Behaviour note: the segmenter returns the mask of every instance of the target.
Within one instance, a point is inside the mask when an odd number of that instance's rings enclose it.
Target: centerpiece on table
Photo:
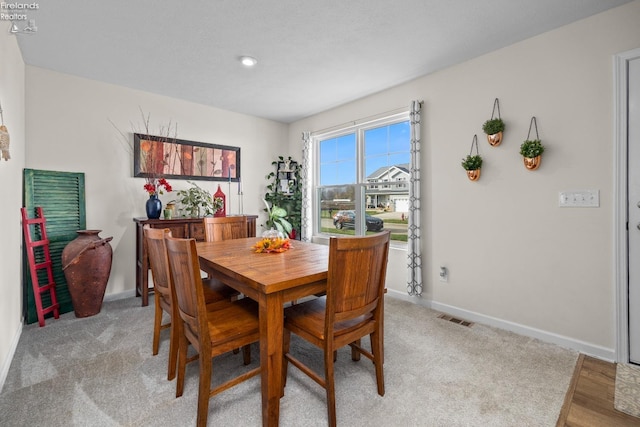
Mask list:
[[[267,201],[263,199],[268,216],[266,224],[270,228],[262,233],[262,239],[252,246],[253,250],[258,253],[281,253],[291,248],[288,236],[292,229],[291,223],[286,220],[287,215],[287,211],[280,207],[273,205],[271,207]]]
[[[263,238],[251,247],[257,253],[280,253],[286,251],[291,248],[289,238],[282,238],[279,237],[275,238]]]

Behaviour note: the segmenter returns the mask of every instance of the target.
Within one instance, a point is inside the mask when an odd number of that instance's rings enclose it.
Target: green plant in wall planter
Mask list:
[[[482,157],[479,155],[471,155],[471,154],[465,157],[461,164],[463,168],[467,171],[468,178],[472,181],[476,181],[480,178],[480,174],[483,161]]]
[[[483,125],[483,132],[487,135],[487,139],[490,145],[495,146],[500,145],[503,136],[503,132],[505,128],[505,124],[501,118],[494,118],[486,121]]]
[[[520,149],[520,153],[523,157],[525,167],[529,170],[537,170],[541,163],[541,155],[544,151],[544,147],[539,139],[534,140],[526,140],[521,144]]]
[[[483,161],[482,157],[479,155],[477,139],[477,135],[474,135],[471,146],[470,154],[463,158],[461,163],[462,167],[467,171],[468,178],[472,181],[476,181],[480,178],[480,174]],[[476,149],[476,155],[472,155],[474,144]]]
[[[494,102],[492,114],[490,119],[486,121],[483,125],[483,130],[486,135],[488,141],[491,146],[498,146],[502,142],[503,132],[506,126],[500,116],[499,101],[497,97]],[[497,109],[497,118],[493,118],[496,113]]]
[[[526,140],[520,145],[520,153],[523,157],[525,167],[529,170],[534,170],[538,169],[541,163],[541,155],[545,149],[540,140],[537,127],[537,121],[535,115],[531,119],[528,135]],[[535,139],[531,139],[531,133],[533,127],[535,130]]]

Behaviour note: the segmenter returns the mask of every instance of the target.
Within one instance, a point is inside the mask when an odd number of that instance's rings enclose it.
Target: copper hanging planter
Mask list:
[[[473,181],[477,181],[480,177],[480,171],[483,161],[482,157],[479,155],[477,139],[477,135],[474,135],[471,146],[470,154],[464,158],[461,164],[466,171],[469,180]],[[472,155],[474,146],[475,144],[476,151],[476,155]]]
[[[523,157],[524,165],[528,170],[534,170],[538,169],[541,163],[541,155],[531,158],[527,157]]]
[[[487,139],[488,143],[492,146],[499,146],[502,141],[503,136],[503,132],[501,131],[495,134],[493,134],[487,135]]]
[[[541,163],[541,154],[546,150],[539,138],[536,119],[534,115],[531,120],[527,138],[520,147],[520,154],[522,155],[525,168],[532,171],[538,169]],[[531,134],[532,126],[534,126],[536,136],[535,139],[531,139]]]
[[[476,181],[480,178],[481,170],[481,169],[477,169],[473,170],[467,170],[467,175],[470,181]]]
[[[505,128],[504,121],[500,118],[500,112],[499,101],[497,97],[494,102],[491,118],[484,123],[482,128],[484,132],[487,136],[488,143],[492,146],[497,146],[501,144],[503,137],[503,132]],[[497,111],[497,117],[496,114],[496,109]]]

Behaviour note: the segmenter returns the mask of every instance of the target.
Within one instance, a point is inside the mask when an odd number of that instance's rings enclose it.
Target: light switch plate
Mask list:
[[[559,207],[599,207],[599,190],[572,190],[570,191],[563,191],[559,192]]]

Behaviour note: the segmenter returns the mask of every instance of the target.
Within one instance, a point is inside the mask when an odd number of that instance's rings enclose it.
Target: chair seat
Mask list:
[[[244,298],[237,301],[224,303],[216,306],[216,310],[207,312],[207,317],[209,324],[209,330],[212,346],[224,349],[224,343],[233,342],[236,347],[245,345],[259,340],[259,323],[257,314],[258,310],[258,304],[254,301],[248,298]],[[226,352],[223,350],[220,353]]]
[[[294,305],[286,308],[284,312],[285,320],[285,324],[286,328],[304,331],[319,339],[324,340],[326,305],[326,295],[312,300]],[[370,313],[356,318],[341,322],[334,323],[334,336],[337,337],[348,333],[356,329],[373,316]]]

